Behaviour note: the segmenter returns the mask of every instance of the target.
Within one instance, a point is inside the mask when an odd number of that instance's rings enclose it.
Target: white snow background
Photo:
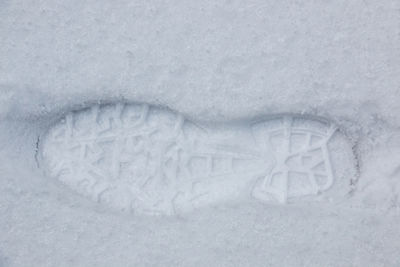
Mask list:
[[[0,266],[310,266],[400,266],[400,0],[279,1],[246,0],[206,1],[100,1],[0,0]],[[118,213],[91,202],[43,175],[35,160],[37,138],[65,111],[95,102],[116,100],[143,102],[170,107],[191,119],[223,122],[271,114],[298,113],[322,116],[336,122],[352,143],[359,173],[354,188],[343,202],[330,205],[268,205],[252,201],[202,209],[181,217],[141,217]]]

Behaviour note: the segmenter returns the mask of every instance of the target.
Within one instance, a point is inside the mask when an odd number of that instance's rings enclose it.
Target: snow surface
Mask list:
[[[309,1],[96,1],[2,0],[0,7],[0,266],[307,266],[400,266],[400,170],[400,4],[399,0]],[[66,111],[100,101],[110,102],[120,100],[167,106],[195,120],[222,121],[251,118],[269,114],[292,113],[322,116],[336,122],[352,143],[359,174],[354,179],[354,189],[341,203],[323,204],[264,205],[255,201],[241,202],[202,209],[181,217],[166,218],[131,216],[119,213],[85,199],[52,179],[44,176],[35,159],[38,137]]]

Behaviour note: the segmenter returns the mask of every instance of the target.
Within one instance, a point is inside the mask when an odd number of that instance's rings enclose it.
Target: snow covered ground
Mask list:
[[[400,266],[400,260],[400,103],[400,2],[396,0],[312,1],[122,1],[58,1],[2,0],[0,4],[0,266],[333,266]],[[68,112],[101,103],[113,103],[123,101],[167,107],[191,121],[221,125],[246,122],[278,114],[293,114],[325,118],[339,127],[339,131],[346,139],[353,158],[345,163],[355,167],[350,172],[344,162],[334,166],[336,172],[348,180],[348,188],[334,201],[293,201],[287,204],[263,203],[251,197],[206,206],[187,213],[171,216],[150,216],[125,213],[89,199],[46,174],[38,159],[41,138]]]

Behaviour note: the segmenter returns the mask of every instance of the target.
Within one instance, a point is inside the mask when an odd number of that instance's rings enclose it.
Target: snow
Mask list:
[[[95,1],[3,0],[0,6],[0,266],[329,266],[399,266],[400,232],[398,228],[400,200],[399,154],[400,150],[400,31],[400,2],[396,0],[312,1],[235,1]],[[286,205],[264,204],[251,200],[211,206],[178,217],[153,217],[124,214],[89,200],[43,174],[36,161],[37,138],[45,133],[65,112],[101,102],[114,102],[118,100],[166,106],[193,120],[225,123],[234,120],[246,120],[272,114],[303,114],[324,117],[337,124],[350,141],[355,155],[358,174],[353,177],[353,190],[335,203],[297,203]]]

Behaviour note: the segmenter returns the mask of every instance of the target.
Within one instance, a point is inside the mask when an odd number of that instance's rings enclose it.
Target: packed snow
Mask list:
[[[400,260],[400,128],[400,2],[396,0],[312,1],[137,1],[61,1],[3,0],[0,6],[0,266],[337,266],[400,266]],[[298,116],[308,118],[322,118],[337,127],[338,141],[333,140],[330,149],[334,172],[333,189],[319,192],[315,199],[294,198],[290,201],[263,201],[252,191],[239,191],[246,196],[212,202],[184,212],[152,215],[124,211],[96,200],[54,177],[41,157],[47,134],[55,129],[66,115],[97,106],[117,103],[139,103],[166,110],[200,126],[205,125],[219,136],[203,140],[232,140],[241,153],[247,144],[247,123],[277,116]],[[238,173],[227,177],[227,186],[242,178]],[[57,161],[57,149],[53,148],[50,159]]]

